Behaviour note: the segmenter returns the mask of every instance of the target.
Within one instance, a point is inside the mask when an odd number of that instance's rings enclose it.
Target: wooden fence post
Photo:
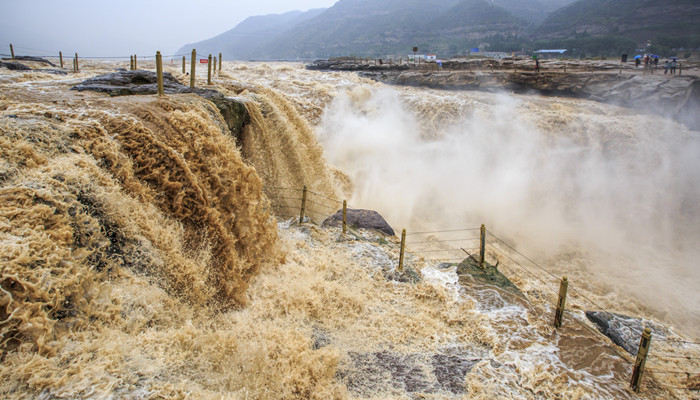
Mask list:
[[[221,71],[221,69],[223,61],[222,57],[222,53],[219,53],[219,71]]]
[[[163,75],[162,56],[159,50],[156,53],[156,61],[157,81],[158,93],[159,97],[164,95],[163,80]]]
[[[138,69],[137,60],[137,56],[138,55],[134,54],[134,70],[137,70]]]
[[[186,58],[184,55],[182,58],[182,74],[185,74],[186,72]]]
[[[400,251],[400,255],[398,269],[399,271],[403,271],[403,265],[404,253],[405,245],[406,233],[406,229],[403,229],[402,232],[401,242]]]
[[[304,219],[305,214],[305,210],[307,193],[307,187],[308,186],[304,185],[303,190],[301,207],[299,223],[302,224]]]
[[[11,43],[9,46],[10,47],[11,57],[14,61],[15,57],[13,46]]]
[[[208,59],[208,74],[207,85],[211,85],[212,64],[212,56],[213,55],[209,54]]]
[[[193,88],[195,87],[195,82],[196,62],[196,49],[193,49],[191,55],[190,79],[190,87]]]
[[[215,74],[217,70],[217,59],[215,56],[213,59],[213,70]]]
[[[342,234],[344,235],[346,234],[347,224],[347,202],[345,199],[343,202],[342,227]]]
[[[63,52],[59,51],[60,67],[62,70],[64,67],[63,59],[62,55],[62,53]]]
[[[639,392],[642,379],[651,339],[651,329],[647,327],[642,334],[636,360],[634,365],[630,387],[634,392]]]
[[[134,62],[133,55],[131,55],[130,58],[130,70],[133,71],[134,69]]]
[[[554,323],[554,328],[560,328],[562,324],[562,320],[565,307],[567,293],[568,287],[568,277],[563,277],[560,284],[560,288],[555,316]]]
[[[76,51],[75,56],[75,72],[79,72],[79,63],[78,54]]]
[[[484,268],[485,260],[485,243],[486,229],[484,224],[482,224],[480,230],[480,257],[479,264],[481,268]]]

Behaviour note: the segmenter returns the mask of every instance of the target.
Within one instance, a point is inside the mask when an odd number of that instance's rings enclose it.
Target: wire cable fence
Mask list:
[[[301,222],[310,222],[322,227],[324,221],[335,215],[338,211],[342,211],[343,201],[323,194],[308,190],[306,187],[302,188],[282,187],[269,187],[270,192],[267,196],[272,203],[272,207],[278,217],[294,217],[299,216]],[[346,209],[352,209],[347,204]]]
[[[58,58],[60,52],[55,52],[50,50],[33,48],[22,46],[13,46],[15,54],[15,57],[28,56],[32,57],[51,58]],[[90,55],[86,56],[80,55],[79,59],[108,60],[128,60],[135,55],[135,54],[127,55],[116,56],[112,55],[100,56]],[[190,54],[173,54],[171,55],[165,55],[161,56],[164,58],[187,57],[192,55]],[[137,55],[139,59],[146,60],[155,60],[156,57],[154,53],[153,55]],[[3,51],[0,56],[7,57],[12,57],[12,54],[5,54]],[[65,54],[67,57],[70,53],[66,52]],[[22,55],[18,53],[22,51]]]
[[[683,370],[679,370],[656,368],[645,368],[648,372],[670,375],[681,375],[689,378],[692,376],[700,376],[700,358],[692,355],[676,355],[668,353],[658,352],[649,352],[644,358],[648,357],[652,360],[678,362],[682,361],[689,362],[684,365],[676,365]],[[548,276],[556,280],[560,280],[557,276],[546,268],[525,255],[506,242],[491,233],[489,234],[499,243],[501,243],[514,253],[526,260],[531,267],[530,269],[519,263],[502,250],[496,248],[497,252],[516,264],[538,281],[546,284],[543,279],[535,274],[533,270],[538,270],[543,272]],[[574,287],[568,288],[582,301],[604,312],[609,312],[597,302]],[[660,337],[653,340],[665,343],[687,345],[696,345],[700,344],[697,342],[673,339],[671,338]],[[565,310],[565,313],[569,314],[576,323],[589,330],[597,334],[599,333],[575,316],[572,312]],[[615,346],[610,348],[628,363],[633,364],[628,360],[628,356],[619,351]],[[686,386],[678,386],[673,389],[684,390],[697,390],[697,388]]]

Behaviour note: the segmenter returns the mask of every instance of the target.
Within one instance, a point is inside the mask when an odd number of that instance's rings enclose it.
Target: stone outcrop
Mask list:
[[[419,353],[407,354],[401,354],[388,351],[381,351],[372,353],[348,352],[348,369],[341,367],[338,373],[339,377],[346,383],[350,392],[365,397],[382,390],[390,390],[407,393],[463,395],[466,391],[465,377],[481,359],[477,354],[423,354]]]
[[[307,69],[312,70],[343,71],[405,71],[410,69],[409,64],[399,64],[391,62],[385,62],[381,60],[372,60],[371,64],[363,59],[358,60],[351,58],[340,59],[322,60],[318,60],[306,66]]]
[[[498,264],[495,266],[485,262],[483,268],[480,267],[475,257],[470,255],[470,256],[457,265],[457,271],[459,278],[461,284],[466,285],[470,282],[485,285],[492,285],[518,295],[522,295],[522,293],[516,285],[514,284],[504,275],[497,268]]]
[[[31,70],[33,69],[21,63],[17,62],[7,61],[8,62],[2,61],[0,61],[0,66],[9,70],[22,71]]]
[[[548,61],[542,72],[534,71],[533,61],[508,59],[499,61],[479,60],[450,60],[443,63],[443,68],[439,68],[434,63],[415,66],[400,65],[375,66],[347,60],[317,61],[307,67],[307,69],[356,71],[360,76],[389,84],[447,90],[475,90],[491,92],[536,93],[541,95],[582,98],[640,110],[670,117],[685,124],[689,128],[700,132],[700,114],[695,111],[700,108],[700,78],[694,75],[664,75],[659,68],[655,74],[642,74],[638,71],[630,71],[630,66],[625,67],[622,74],[618,73],[621,66],[603,61],[595,63]]]
[[[608,73],[513,72],[501,71],[454,71],[426,72],[420,71],[392,72],[378,73],[365,72],[360,75],[390,84],[450,90],[479,90],[492,92],[505,91],[519,93],[528,93],[535,92],[542,95],[583,98],[677,117],[691,129],[700,130],[700,119],[695,112],[700,101],[700,78],[690,75],[672,76],[660,74],[650,75],[623,75]]]
[[[372,229],[383,233],[390,236],[394,236],[395,232],[382,216],[377,212],[372,210],[354,209],[348,209],[346,221],[348,226],[355,228]],[[342,210],[340,210],[328,218],[322,223],[322,227],[337,227],[342,225]]]
[[[86,80],[70,89],[80,91],[90,91],[106,93],[112,96],[157,94],[157,77],[155,72],[142,70],[135,71],[119,71],[112,73],[100,75]],[[209,89],[191,88],[182,84],[171,74],[166,72],[163,76],[164,92],[168,94],[193,93],[203,97],[211,101],[216,105],[235,139],[237,144],[242,145],[243,127],[250,122],[250,117],[245,106],[245,100],[226,96],[217,91]]]
[[[639,343],[643,330],[648,326],[652,331],[652,336],[659,335],[665,336],[669,334],[667,330],[649,321],[641,319],[604,311],[586,311],[586,317],[595,324],[599,331],[612,340],[616,344],[621,347],[634,356],[637,354]]]
[[[31,56],[17,56],[13,59],[9,58],[4,58],[0,62],[0,68],[4,68],[15,71],[34,71],[55,74],[65,75],[68,73],[61,69],[52,68],[46,69],[40,69],[32,68],[38,66],[35,64],[44,64],[52,67],[56,67],[56,65],[49,61],[43,58]],[[25,63],[31,64],[29,66]]]

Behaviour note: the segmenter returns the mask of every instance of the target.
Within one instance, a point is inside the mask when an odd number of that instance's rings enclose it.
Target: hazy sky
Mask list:
[[[13,44],[16,55],[57,55],[59,50],[66,54],[78,52],[80,56],[128,56],[132,54],[151,55],[158,49],[165,55],[170,55],[183,45],[209,38],[229,30],[249,16],[282,13],[289,11],[331,7],[338,0],[109,0],[0,0],[0,54],[10,54],[9,43]]]

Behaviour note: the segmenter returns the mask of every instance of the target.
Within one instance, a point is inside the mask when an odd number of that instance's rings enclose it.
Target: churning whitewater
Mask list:
[[[638,317],[655,327],[656,350],[688,357],[684,365],[649,360],[652,368],[700,372],[700,349],[689,342],[699,339],[700,294],[697,290],[700,229],[700,141],[697,133],[663,117],[585,100],[391,87],[349,73],[308,71],[300,64],[226,63],[210,87],[244,105],[249,120],[237,137],[214,102],[193,94],[117,96],[69,90],[86,79],[115,69],[115,63],[92,61],[72,75],[0,69],[0,257],[3,266],[0,282],[1,393],[4,398],[322,399],[335,398],[525,399],[692,398],[688,391],[668,388],[692,384],[692,377],[649,373],[639,394],[628,389],[632,357],[597,331],[584,315],[594,304],[606,310]],[[444,230],[472,231],[483,223],[502,240],[490,236],[488,258],[516,286],[506,289],[470,278],[461,265],[442,258],[466,258],[471,249],[425,247],[464,237]],[[397,270],[400,238],[353,227],[344,235],[339,228],[319,225],[342,207],[343,199],[353,208],[377,210],[398,233],[404,227],[418,239],[408,245],[403,271]],[[534,275],[508,262],[519,250],[557,277],[567,275],[574,294],[562,329],[554,329],[551,322],[558,283],[537,269]],[[298,223],[303,186],[308,188],[306,223]],[[189,79],[170,65],[165,68],[183,83]]]

